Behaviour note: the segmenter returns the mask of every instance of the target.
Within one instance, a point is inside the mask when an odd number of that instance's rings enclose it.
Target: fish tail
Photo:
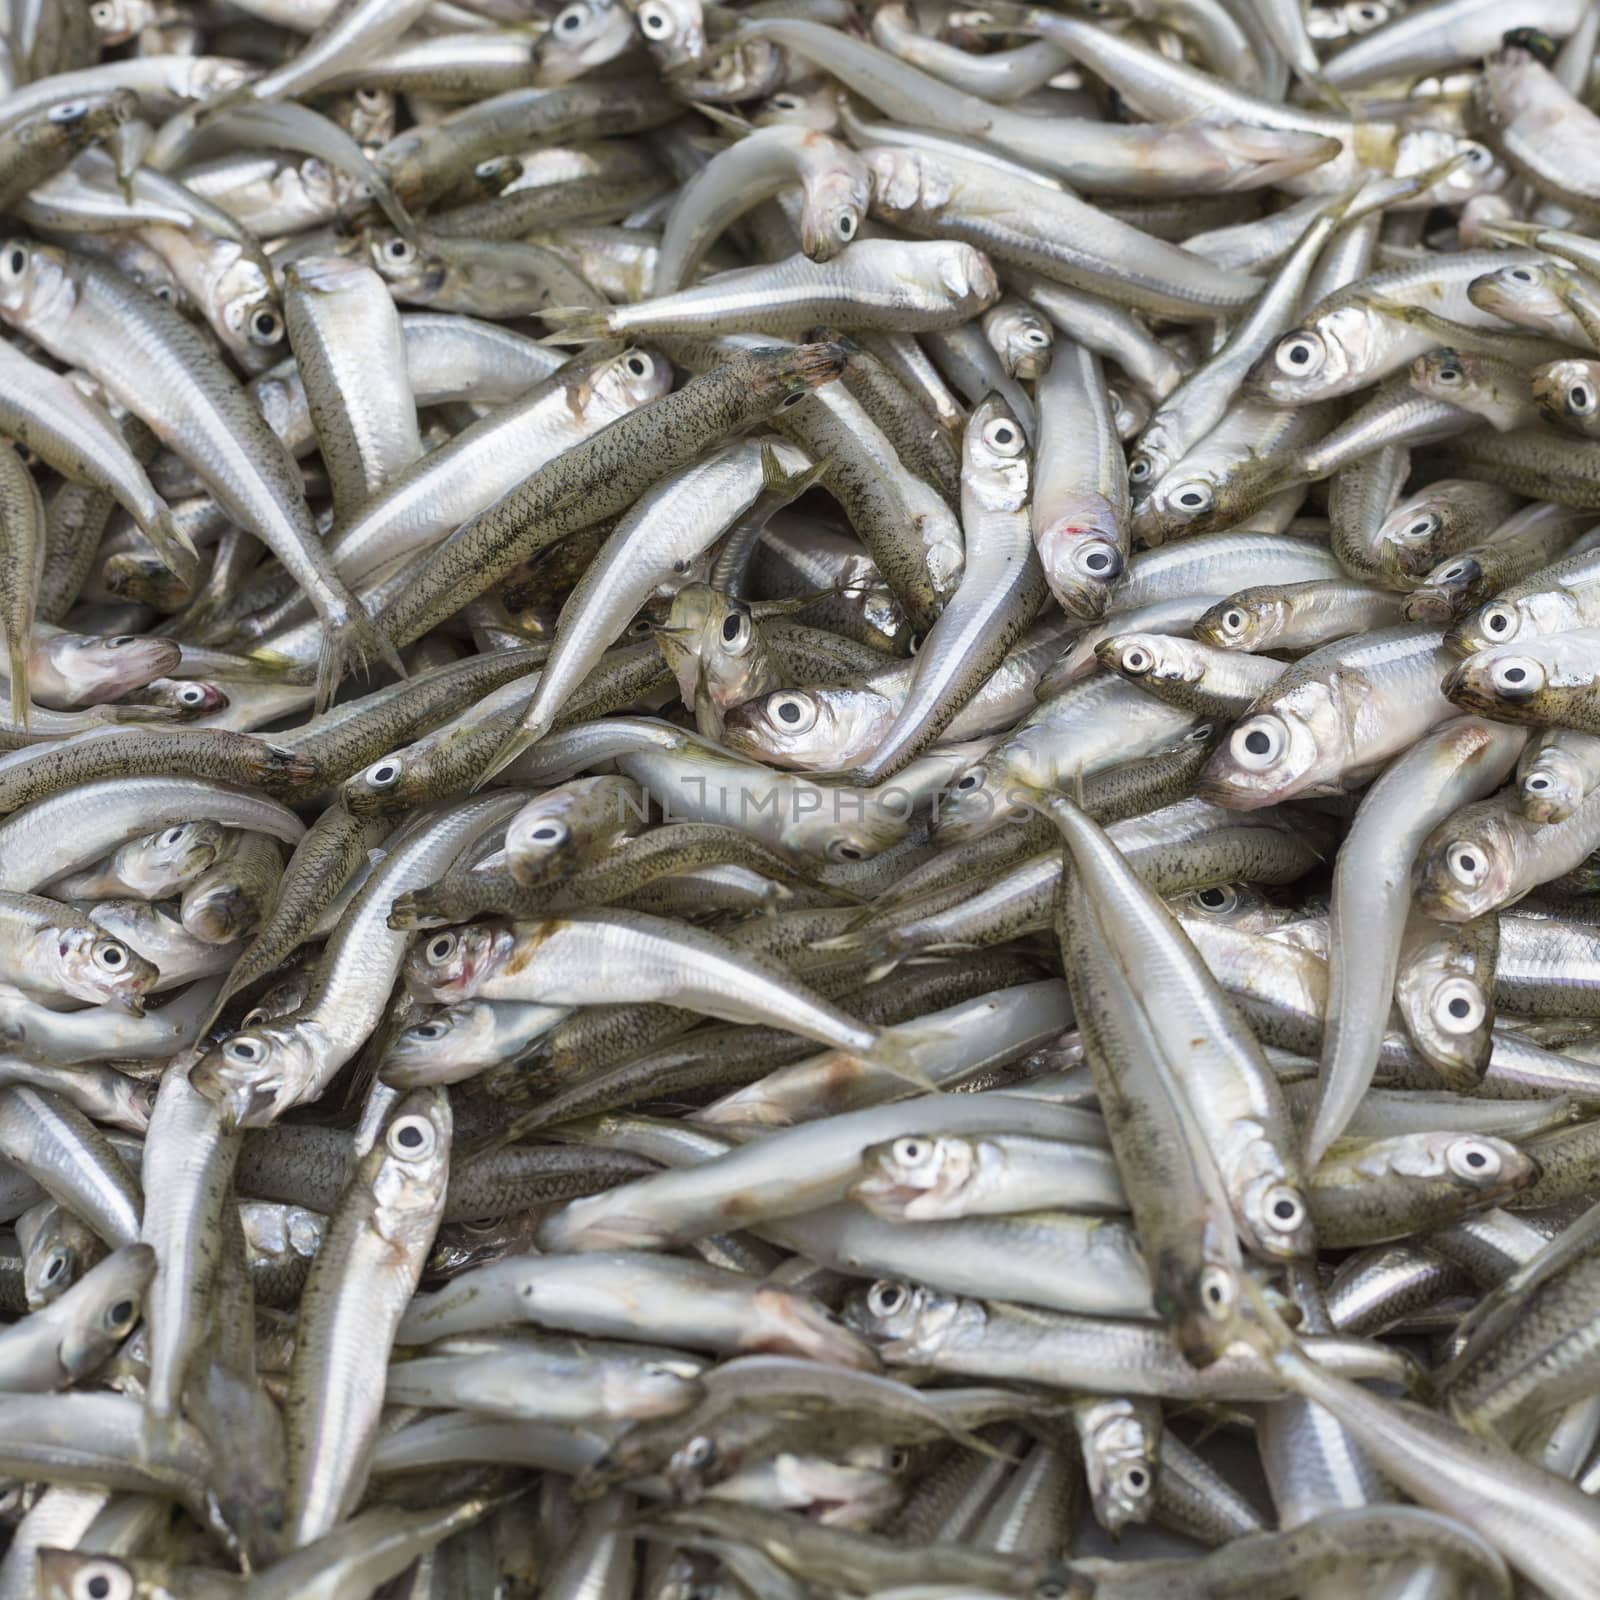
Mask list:
[[[925,1045],[938,1035],[939,1030],[911,1026],[881,1030],[876,1042],[866,1054],[866,1059],[872,1064],[911,1084],[924,1093],[938,1093],[940,1088],[917,1062],[916,1053],[918,1045]]]
[[[170,509],[164,506],[161,510],[141,523],[141,528],[169,570],[187,584],[192,585],[198,573],[200,563],[198,553],[190,537],[177,521]]]
[[[548,728],[544,726],[523,724],[514,729],[495,752],[473,785],[474,791],[482,788],[540,740]]]
[[[17,636],[17,630],[12,630],[7,641],[10,676],[10,714],[13,727],[26,732],[29,725],[30,702],[28,661],[30,641],[27,635]]]
[[[610,312],[589,307],[569,307],[548,307],[537,313],[551,331],[538,342],[550,345],[569,345],[601,342],[614,336],[610,326]]]
[[[319,713],[330,705],[343,677],[353,667],[367,668],[373,660],[380,660],[402,679],[406,676],[404,667],[392,642],[383,635],[358,602],[349,605],[325,624],[317,668],[316,708]]]

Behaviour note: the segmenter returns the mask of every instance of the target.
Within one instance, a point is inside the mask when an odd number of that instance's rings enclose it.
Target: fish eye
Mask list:
[[[1450,364],[1438,366],[1435,373],[1436,380],[1443,384],[1452,385],[1462,382],[1464,378],[1464,372],[1460,367]]]
[[[53,1255],[44,1274],[45,1282],[52,1282],[59,1277],[66,1266],[66,1257],[60,1253]]]
[[[1153,473],[1153,463],[1151,458],[1141,453],[1135,456],[1129,466],[1128,473],[1130,481],[1137,483],[1146,481]]]
[[[1120,552],[1097,543],[1084,553],[1080,563],[1084,570],[1096,578],[1113,579],[1121,573],[1123,564]]]
[[[720,632],[724,642],[732,644],[739,637],[744,625],[744,619],[738,613],[730,613],[725,619]]]
[[[450,1031],[450,1024],[442,1020],[430,1020],[411,1029],[412,1037],[426,1041],[432,1041],[445,1037]]]
[[[181,703],[192,706],[202,704],[206,698],[205,691],[197,686],[188,686],[179,691],[177,697]]]
[[[796,405],[805,397],[806,391],[802,389],[789,394],[780,402],[779,409],[784,410],[792,409]]]
[[[1210,723],[1204,723],[1198,725],[1183,737],[1185,743],[1204,743],[1210,740],[1214,732],[1214,725]]]
[[[566,837],[568,831],[563,824],[553,821],[548,821],[531,831],[528,836],[531,841],[542,843],[554,843]]]
[[[799,110],[802,106],[802,102],[797,96],[789,94],[779,94],[773,96],[769,103],[777,109],[788,111]]]
[[[919,1166],[931,1158],[935,1152],[933,1142],[914,1136],[905,1136],[893,1141],[892,1154],[896,1162],[905,1166]]]
[[[716,1447],[711,1439],[703,1435],[699,1435],[690,1440],[684,1448],[684,1459],[691,1468],[700,1469],[710,1466],[716,1457]]]
[[[80,99],[66,101],[51,107],[47,114],[48,121],[58,124],[65,124],[81,120],[88,112],[88,102]]]
[[[108,972],[119,972],[127,966],[129,955],[127,948],[118,941],[102,941],[95,946],[93,956],[94,962]]]
[[[1503,699],[1518,700],[1530,697],[1542,687],[1544,674],[1538,663],[1530,659],[1512,657],[1496,662],[1489,673],[1490,684]]]
[[[1294,1233],[1304,1222],[1307,1214],[1305,1204],[1299,1193],[1287,1184],[1278,1184],[1269,1189],[1264,1199],[1263,1213],[1269,1226],[1276,1231],[1285,1234]]]
[[[1583,383],[1574,384],[1568,391],[1566,401],[1568,410],[1577,415],[1587,415],[1595,410],[1595,393]]]
[[[624,367],[630,376],[641,379],[650,376],[654,370],[654,363],[648,356],[638,351],[629,353],[624,359]]]
[[[1121,1475],[1121,1484],[1124,1490],[1133,1496],[1142,1496],[1149,1486],[1150,1480],[1146,1469],[1137,1464],[1126,1466]]]
[[[1003,418],[994,418],[983,429],[983,442],[1000,455],[1009,457],[1019,454],[1023,447],[1023,439],[1019,428],[1010,420]]]
[[[224,1053],[229,1059],[243,1065],[252,1066],[258,1064],[266,1058],[266,1046],[257,1038],[247,1035],[237,1035],[223,1047]]]
[[[1221,913],[1230,912],[1237,906],[1238,897],[1235,891],[1226,886],[1213,886],[1197,891],[1193,899],[1200,908],[1210,912]]]
[[[392,262],[403,264],[415,259],[415,248],[405,239],[397,237],[388,241],[383,248],[384,255]]]
[[[1213,1265],[1205,1268],[1200,1277],[1200,1291],[1204,1305],[1209,1315],[1219,1320],[1230,1312],[1234,1303],[1234,1285],[1232,1276],[1224,1267]]]
[[[386,1136],[386,1145],[392,1154],[402,1159],[418,1159],[431,1155],[437,1144],[437,1139],[433,1125],[428,1118],[418,1115],[409,1115],[397,1119],[390,1127]]]
[[[571,34],[581,28],[586,15],[586,9],[581,6],[569,6],[562,11],[555,20],[554,26],[556,30]]]
[[[153,297],[165,304],[175,305],[178,299],[177,292],[173,285],[165,282],[150,285],[149,291]]]
[[[26,271],[28,264],[28,253],[21,245],[14,245],[5,253],[4,264],[4,275],[9,279],[20,278]]]
[[[1177,489],[1173,497],[1174,503],[1188,512],[1198,515],[1212,508],[1214,504],[1214,493],[1208,485],[1193,483]]]
[[[810,731],[817,721],[817,706],[810,696],[796,692],[783,692],[773,697],[770,707],[772,717],[786,731],[803,733]]]
[[[116,18],[115,8],[105,0],[97,0],[97,3],[90,7],[91,20],[98,26],[107,27],[113,24]]]
[[[1442,984],[1437,992],[1433,1018],[1442,1031],[1455,1035],[1468,1034],[1477,1029],[1485,1019],[1487,1009],[1481,988],[1466,978],[1456,978]]]
[[[169,830],[159,841],[160,845],[166,848],[175,848],[187,835],[188,829],[181,825]]]
[[[426,958],[430,964],[441,965],[447,962],[454,954],[459,943],[458,935],[452,933],[443,933],[430,940],[426,948]]]
[[[1141,676],[1152,670],[1155,664],[1155,659],[1151,651],[1143,645],[1135,643],[1124,648],[1119,659],[1119,666],[1124,673],[1135,676]]]
[[[880,1280],[872,1285],[867,1294],[867,1305],[870,1312],[876,1317],[891,1317],[903,1310],[910,1300],[910,1292],[906,1285],[894,1280]]]
[[[1482,883],[1487,874],[1487,864],[1480,852],[1470,845],[1458,843],[1451,846],[1446,853],[1446,863],[1452,875],[1463,885],[1473,888]]]
[[[666,37],[671,29],[671,20],[665,8],[657,5],[647,5],[639,7],[638,16],[639,24],[646,35],[658,40]]]
[[[842,842],[835,842],[830,848],[830,854],[837,860],[853,862],[865,859],[865,853],[857,846]]]
[[[1321,338],[1312,332],[1303,330],[1287,336],[1278,343],[1274,359],[1279,371],[1288,376],[1307,375],[1317,370],[1325,358],[1325,347]]]
[[[124,1298],[114,1303],[109,1309],[107,1319],[108,1325],[114,1328],[126,1326],[132,1322],[136,1314],[137,1307],[132,1300]]]
[[[72,1600],[130,1600],[134,1593],[133,1577],[125,1566],[108,1558],[81,1563],[74,1571],[71,1582]]]
[[[1505,275],[1509,278],[1521,283],[1532,284],[1538,281],[1536,276],[1530,269],[1523,267],[1505,268]]]
[[[1486,632],[1503,637],[1508,637],[1515,629],[1515,618],[1513,612],[1505,606],[1493,605],[1485,609],[1481,616],[1482,625]]]
[[[1229,741],[1231,754],[1238,764],[1250,771],[1263,771],[1277,763],[1286,752],[1288,740],[1285,726],[1279,717],[1268,714],[1250,719],[1235,730]]]
[[[1427,538],[1437,532],[1440,526],[1440,519],[1437,514],[1430,512],[1416,518],[1405,530],[1407,537],[1417,539]]]
[[[1050,343],[1050,336],[1042,329],[1035,327],[1027,330],[1023,336],[1025,342],[1036,347],[1041,348]]]
[[[386,790],[392,788],[399,782],[401,774],[401,765],[396,759],[385,758],[368,769],[363,778],[363,782],[370,790]]]
[[[837,222],[837,230],[840,236],[846,240],[852,238],[856,229],[856,221],[852,213],[847,212],[840,215]]]
[[[968,771],[955,783],[956,790],[963,793],[969,793],[980,787],[984,779],[985,769],[979,766]]]
[[[249,335],[253,342],[263,345],[271,345],[277,343],[283,336],[283,321],[276,312],[269,307],[261,307],[256,310],[249,319]]]
[[[1492,161],[1492,157],[1488,149],[1481,144],[1473,142],[1465,142],[1461,147],[1467,167],[1482,168],[1488,166]]]
[[[1470,1181],[1492,1179],[1498,1176],[1502,1167],[1501,1157],[1494,1148],[1477,1139],[1463,1139],[1452,1144],[1447,1151],[1447,1165],[1459,1176]]]

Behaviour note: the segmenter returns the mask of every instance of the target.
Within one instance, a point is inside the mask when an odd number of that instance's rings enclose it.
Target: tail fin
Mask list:
[[[524,725],[518,726],[501,744],[473,785],[474,791],[481,789],[541,739],[548,728]]]
[[[155,516],[141,521],[140,527],[169,569],[187,584],[193,585],[199,570],[199,557],[195,546],[187,533],[177,522],[170,509],[165,507]]]
[[[342,679],[351,667],[366,667],[375,659],[380,660],[403,680],[407,675],[394,644],[382,634],[359,602],[351,600],[342,614],[326,620],[317,668],[316,709],[319,713],[330,705]]]
[[[609,326],[610,312],[589,307],[546,307],[537,314],[552,330],[538,342],[548,345],[578,345],[600,342],[616,336]]]
[[[29,725],[30,700],[28,657],[32,642],[26,632],[19,637],[13,629],[7,640],[10,676],[10,715],[13,728],[25,732]]]

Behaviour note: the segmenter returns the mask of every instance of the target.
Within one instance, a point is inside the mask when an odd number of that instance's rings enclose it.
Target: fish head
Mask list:
[[[961,1198],[976,1176],[979,1163],[977,1147],[969,1139],[918,1134],[909,1134],[868,1148],[863,1155],[864,1174],[850,1190],[850,1197],[883,1218],[912,1221],[936,1220],[957,1214]]]
[[[1546,746],[1523,764],[1518,777],[1523,813],[1532,821],[1546,823],[1563,821],[1577,809],[1585,795],[1586,776],[1582,765],[1571,752],[1556,746]]]
[[[837,98],[831,83],[819,82],[813,85],[786,86],[766,97],[750,117],[753,126],[760,127],[783,125],[805,127],[821,132],[833,132],[840,126]],[[870,198],[870,176],[867,181]]]
[[[1194,638],[1219,648],[1253,652],[1267,648],[1282,631],[1291,613],[1289,597],[1268,589],[1242,591],[1219,602],[1201,615],[1193,627]]]
[[[104,1259],[79,1282],[74,1299],[82,1314],[75,1314],[66,1327],[58,1352],[62,1370],[76,1381],[89,1375],[102,1365],[138,1322],[144,1297],[156,1270],[156,1251],[143,1243],[123,1246]]]
[[[131,1600],[154,1600],[159,1591],[142,1584],[133,1567],[115,1557],[62,1548],[44,1547],[37,1552],[38,1593],[47,1600]]]
[[[1107,498],[1090,492],[1073,496],[1048,523],[1034,526],[1034,543],[1052,595],[1071,616],[1093,621],[1106,613],[1114,586],[1126,571],[1125,537],[1120,530],[1117,510]]]
[[[1537,1160],[1505,1139],[1486,1135],[1459,1135],[1440,1142],[1440,1153],[1444,1169],[1457,1186],[1479,1195],[1505,1195],[1531,1186],[1541,1176]]]
[[[864,688],[783,689],[730,708],[725,723],[725,743],[733,750],[782,768],[835,770],[854,766],[876,750],[894,722],[895,707],[886,695]]]
[[[1397,143],[1393,169],[1396,176],[1413,176],[1449,164],[1447,170],[1431,185],[1406,204],[1409,209],[1438,206],[1459,206],[1474,198],[1498,193],[1507,183],[1510,171],[1487,144],[1446,128],[1416,127],[1405,129]]]
[[[380,1077],[389,1087],[404,1088],[451,1081],[474,1070],[492,1065],[501,1058],[494,1006],[488,1002],[468,1002],[456,1004],[404,1030],[392,1043],[380,1069]]]
[[[1018,512],[1027,505],[1031,475],[1031,456],[1023,429],[1005,401],[998,394],[990,394],[974,409],[964,432],[962,444],[962,495],[965,503],[969,496],[983,511]]]
[[[1312,722],[1296,710],[1280,704],[1257,712],[1238,723],[1201,772],[1195,789],[1203,797],[1230,808],[1247,809],[1268,805],[1306,789],[1323,764],[1323,754]]]
[[[637,37],[632,17],[626,7],[615,0],[573,0],[556,14],[546,32],[541,37],[536,48],[537,80],[540,85],[557,85],[571,80],[627,52]]]
[[[1148,1521],[1153,1511],[1160,1440],[1160,1428],[1152,1428],[1133,1401],[1117,1398],[1090,1402],[1074,1416],[1082,1440],[1085,1471],[1097,1521],[1115,1537],[1126,1525]]]
[[[986,336],[1009,376],[1022,381],[1035,381],[1047,371],[1052,360],[1054,337],[1052,324],[1027,301],[1007,297],[984,314],[982,325]]]
[[[341,802],[356,817],[384,815],[403,809],[413,801],[406,791],[406,781],[410,773],[410,766],[405,750],[399,750],[379,758],[367,768],[347,779],[341,788]]]
[[[1437,941],[1419,950],[1397,975],[1396,996],[1410,1034],[1430,1063],[1440,1063],[1461,1080],[1476,1079],[1487,1064],[1491,1048],[1492,1003],[1481,982],[1463,967],[1457,948],[1448,941]]]
[[[866,1289],[852,1294],[846,1302],[845,1317],[847,1324],[878,1344],[886,1358],[896,1364],[915,1363],[935,1354],[959,1329],[984,1320],[981,1304],[922,1285],[890,1278],[878,1280]]]
[[[716,104],[741,103],[769,96],[785,85],[788,77],[788,59],[785,50],[769,38],[726,36],[718,40],[700,65],[671,74],[672,86],[688,101]]]
[[[1392,331],[1387,319],[1375,309],[1356,302],[1323,313],[1309,323],[1285,333],[1258,359],[1243,384],[1244,393],[1277,405],[1300,404],[1342,394],[1360,386],[1365,374],[1372,370]]]
[[[389,285],[396,299],[412,303],[425,303],[439,292],[447,277],[447,267],[439,257],[393,230],[371,229],[367,235],[367,253],[372,265]]]
[[[1492,716],[1535,701],[1549,686],[1546,665],[1536,654],[1512,649],[1479,652],[1461,662],[1446,675],[1441,684],[1442,693],[1457,705]]]
[[[1559,589],[1551,589],[1515,597],[1503,596],[1489,602],[1458,622],[1445,633],[1444,646],[1462,656],[1486,651],[1518,641],[1528,641],[1538,636],[1557,634],[1583,625],[1571,597]]]
[[[322,1064],[328,1053],[328,1041],[315,1023],[293,1019],[263,1020],[234,1034],[212,1049],[190,1070],[189,1079],[194,1089],[219,1107],[229,1130],[268,1126],[323,1080]]]
[[[89,9],[89,16],[102,48],[112,48],[127,43],[145,28],[155,23],[160,15],[155,0],[94,0]]]
[[[158,967],[117,938],[110,936],[92,923],[59,928],[57,937],[60,977],[70,993],[93,1004],[111,1003],[135,1016],[143,1015],[143,997],[159,979]]]
[[[1315,1242],[1309,1205],[1301,1186],[1281,1170],[1263,1174],[1245,1185],[1238,1203],[1240,1217],[1251,1239],[1263,1255],[1277,1260],[1305,1260],[1315,1254]]]
[[[174,640],[149,636],[120,635],[108,637],[61,633],[40,642],[50,665],[76,701],[87,704],[116,698],[175,670],[181,662],[181,649]]]
[[[1584,359],[1570,358],[1550,362],[1533,370],[1530,381],[1532,397],[1544,416],[1557,424],[1585,430],[1595,426],[1595,418],[1600,415],[1600,362]]]
[[[661,70],[670,73],[692,67],[703,59],[706,53],[706,35],[704,13],[700,0],[624,0],[647,48]]]
[[[659,354],[643,347],[633,346],[602,359],[584,378],[583,405],[585,411],[598,403],[597,417],[610,420],[660,398],[670,390],[673,381],[671,363]]]
[[[1151,634],[1117,634],[1108,636],[1097,645],[1095,653],[1101,665],[1130,682],[1147,681],[1174,684],[1191,684],[1199,682],[1204,674],[1203,662],[1183,648],[1185,641],[1167,636]]]
[[[64,251],[15,236],[0,241],[0,316],[17,328],[43,335],[54,322],[70,312],[78,294]]]
[[[502,965],[513,938],[506,925],[494,922],[472,924],[432,932],[419,941],[406,961],[405,978],[412,993],[419,999],[447,1003],[469,997],[476,984]]]
[[[1511,897],[1517,854],[1510,823],[1496,807],[1468,806],[1434,830],[1419,852],[1416,873],[1416,895],[1419,908],[1426,914],[1448,922],[1463,922],[1505,904]]]
[[[870,179],[864,163],[849,147],[822,134],[814,134],[809,141],[828,152],[832,159],[806,183],[800,222],[801,251],[812,260],[822,262],[833,259],[859,236],[870,201]]]
[[[1032,814],[1021,793],[1016,775],[1001,757],[994,756],[964,770],[934,803],[930,836],[942,843],[956,843],[981,836],[1006,823],[1026,821]]]
[[[1475,278],[1468,287],[1468,298],[1473,305],[1511,323],[1549,333],[1563,333],[1570,319],[1563,293],[1564,275],[1557,263],[1549,261],[1520,261]]]
[[[231,839],[229,830],[214,822],[204,819],[175,825],[122,846],[113,857],[113,872],[126,886],[152,899],[165,898],[201,876],[226,853]]]
[[[397,1104],[378,1141],[365,1159],[357,1181],[368,1186],[374,1200],[373,1227],[390,1244],[424,1252],[437,1227],[448,1173],[452,1123],[448,1092],[440,1085],[411,1090]]]

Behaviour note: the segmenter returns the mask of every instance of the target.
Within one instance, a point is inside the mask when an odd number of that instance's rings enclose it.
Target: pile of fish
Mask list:
[[[522,1600],[1454,1600],[1600,1597],[1600,147],[1597,0],[1084,0],[1066,7],[883,0],[8,0],[0,18],[0,1344],[0,1600]]]

